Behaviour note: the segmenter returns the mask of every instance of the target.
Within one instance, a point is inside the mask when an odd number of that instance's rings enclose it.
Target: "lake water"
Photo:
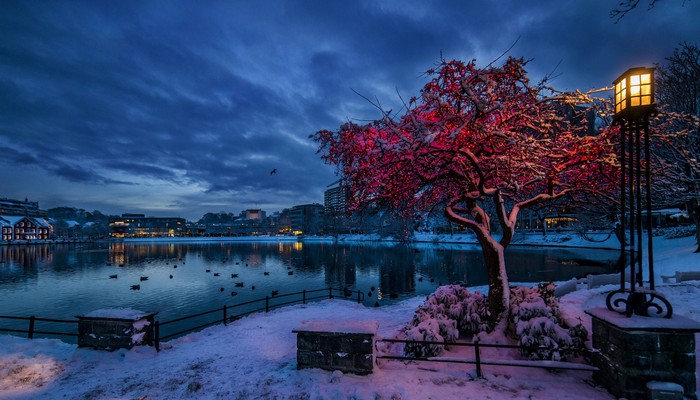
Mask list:
[[[395,244],[366,244],[302,243],[291,242],[149,243],[112,242],[99,244],[11,246],[0,246],[0,315],[68,319],[100,308],[129,308],[158,312],[157,320],[166,320],[269,296],[275,291],[281,294],[331,287],[363,291],[365,305],[384,304],[410,296],[430,294],[440,284],[463,282],[470,286],[486,285],[487,279],[479,247],[475,245]],[[592,273],[611,273],[618,254],[614,251],[585,249],[510,248],[505,253],[510,282],[560,281]],[[0,318],[0,328],[13,323]],[[140,290],[132,290],[132,285],[140,285]],[[22,329],[26,329],[26,322],[21,322]]]

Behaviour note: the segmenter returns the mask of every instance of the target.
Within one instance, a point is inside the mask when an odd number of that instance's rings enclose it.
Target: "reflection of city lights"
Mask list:
[[[303,243],[301,242],[295,242],[293,246],[295,251],[296,250],[298,251],[302,250],[303,247]]]
[[[36,245],[27,247],[5,246],[0,247],[0,268],[16,266],[23,268],[29,268],[38,266],[43,268],[53,262],[54,256],[49,245]]]

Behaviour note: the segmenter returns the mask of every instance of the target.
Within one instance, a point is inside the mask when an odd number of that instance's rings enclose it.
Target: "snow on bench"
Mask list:
[[[691,281],[700,280],[700,271],[675,271],[675,275],[667,276],[661,276],[664,283],[669,283],[671,279],[675,279],[675,283],[680,283],[686,281]]]

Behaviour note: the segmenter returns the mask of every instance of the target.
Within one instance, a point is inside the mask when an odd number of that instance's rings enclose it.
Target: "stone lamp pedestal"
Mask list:
[[[595,381],[608,389],[613,395],[630,399],[647,399],[647,386],[648,382],[668,382],[675,383],[683,387],[683,395],[690,398],[695,398],[696,388],[695,332],[700,332],[700,322],[674,314],[672,318],[658,318],[633,315],[629,317],[605,308],[595,308],[586,311],[592,318],[592,364],[600,369],[593,374]]]

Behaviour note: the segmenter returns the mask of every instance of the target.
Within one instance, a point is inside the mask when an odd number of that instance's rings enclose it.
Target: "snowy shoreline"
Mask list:
[[[281,236],[273,235],[251,236],[177,237],[127,238],[94,240],[72,239],[8,241],[0,241],[0,246],[62,244],[81,244],[94,242],[113,243],[154,243],[158,244],[179,243],[187,244],[194,243],[262,242],[279,243],[332,243],[347,244],[358,243],[381,244],[398,244],[403,242],[390,236],[384,237],[377,234],[345,234],[336,236]],[[619,242],[608,234],[595,233],[590,236],[603,237],[607,239],[600,241],[587,241],[574,232],[551,233],[544,237],[541,232],[528,231],[519,233],[513,240],[510,246],[515,247],[551,247],[568,248],[572,247],[598,249],[619,250]],[[479,245],[473,234],[433,234],[416,232],[411,243],[418,244],[450,244]]]
[[[402,242],[392,237],[383,237],[377,234],[346,234],[335,236],[274,236],[270,235],[256,236],[191,237],[169,237],[113,239],[109,241],[132,243],[189,243],[232,242],[265,242],[340,243],[360,243],[397,244]],[[588,236],[605,239],[593,241],[586,240],[574,232],[551,233],[544,237],[541,232],[534,232],[528,231],[516,235],[510,246],[553,247],[569,248],[573,247],[580,248],[589,248],[613,250],[619,250],[619,243],[614,236],[604,233],[593,233]],[[452,244],[479,245],[473,234],[433,234],[416,232],[411,243],[430,244]]]

